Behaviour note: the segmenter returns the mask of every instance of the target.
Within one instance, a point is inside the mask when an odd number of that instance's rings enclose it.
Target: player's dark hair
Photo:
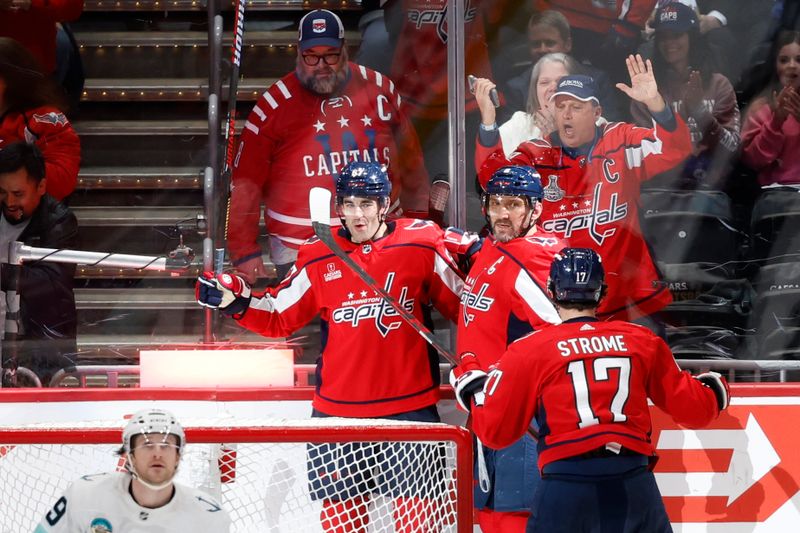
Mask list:
[[[0,102],[7,111],[21,112],[38,107],[46,105],[52,106],[62,111],[66,110],[68,106],[63,92],[50,77],[46,75],[36,58],[23,46],[13,39],[6,37],[0,37],[0,78],[6,83],[5,93],[0,94]]]
[[[8,145],[0,150],[0,174],[12,173],[24,168],[30,178],[38,184],[45,176],[45,164],[44,157],[36,146],[20,141]]]

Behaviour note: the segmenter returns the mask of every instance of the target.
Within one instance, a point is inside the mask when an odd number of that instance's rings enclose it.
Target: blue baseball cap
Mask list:
[[[599,105],[599,100],[596,95],[597,93],[596,86],[593,78],[585,75],[570,75],[559,78],[556,90],[550,98],[551,102],[559,95],[566,95],[584,102],[593,100]]]
[[[664,6],[657,10],[653,24],[653,27],[656,32],[667,31],[678,33],[688,32],[699,28],[698,18],[694,9],[680,2],[673,2]]]
[[[304,51],[315,46],[327,46],[341,48],[344,42],[344,27],[341,20],[337,15],[330,11],[322,9],[318,9],[308,13],[301,19],[299,27],[299,35],[298,40],[300,51]]]

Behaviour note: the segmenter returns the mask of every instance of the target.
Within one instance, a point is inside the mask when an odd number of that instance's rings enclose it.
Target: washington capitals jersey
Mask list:
[[[404,18],[392,63],[391,74],[410,109],[409,115],[436,120],[448,118],[448,74],[447,41],[448,37],[447,16],[447,0],[400,0]],[[484,0],[464,0],[465,72],[479,77],[492,78],[491,68],[486,40],[487,6],[491,3]],[[465,76],[465,93],[468,97],[466,105],[467,111],[477,110],[477,103],[469,91]]]
[[[490,374],[485,386],[485,404],[472,409],[472,428],[480,440],[492,448],[501,448],[522,437],[534,416],[539,424],[539,468],[553,461],[579,455],[615,443],[635,452],[650,456],[655,453],[650,437],[651,427],[648,400],[671,415],[677,423],[693,428],[705,426],[719,415],[717,401],[712,390],[679,369],[667,345],[645,327],[622,321],[599,322],[595,319],[586,318],[573,320],[535,332],[513,343]]]
[[[285,336],[297,330],[319,313],[324,334],[322,351],[317,369],[317,383],[312,406],[326,414],[347,417],[377,417],[414,410],[436,404],[439,397],[439,374],[438,359],[418,332],[403,320],[394,309],[356,275],[319,240],[313,237],[300,247],[295,267],[279,286],[260,297],[254,297],[239,323],[247,328],[270,337]],[[410,219],[400,219],[389,223],[389,231],[383,238],[354,245],[342,232],[334,236],[338,245],[402,306],[424,324],[431,303],[448,319],[455,321],[463,282],[443,244],[443,233],[433,222]]]
[[[349,78],[337,96],[323,97],[303,87],[293,71],[264,92],[246,121],[233,166],[229,247],[235,260],[261,252],[257,240],[262,203],[266,206],[264,216],[268,233],[281,239],[284,245],[295,249],[313,235],[309,213],[308,196],[311,187],[323,187],[333,191],[336,178],[344,166],[353,160],[386,163],[392,184],[393,210],[400,204],[404,210],[428,212],[429,182],[418,140],[409,121],[402,111],[399,93],[390,79],[365,67],[350,63]]]
[[[651,130],[624,123],[610,123],[598,127],[599,135],[587,156],[572,157],[558,143],[539,140],[522,143],[508,159],[500,151],[493,153],[481,169],[481,182],[485,185],[494,170],[507,164],[533,165],[541,175],[544,188],[543,212],[539,222],[544,230],[556,234],[574,247],[592,248],[602,256],[609,293],[599,306],[598,317],[629,320],[656,312],[672,300],[668,288],[662,283],[640,228],[638,209],[641,183],[651,177],[674,167],[690,155],[691,143],[688,128],[680,117],[676,117],[677,126],[671,132],[656,124]]]
[[[60,201],[71,194],[76,187],[81,158],[80,139],[67,118],[59,109],[51,106],[43,106],[22,112],[10,112],[0,115],[0,150],[14,142],[23,142],[37,145],[45,160],[46,192]]]
[[[132,477],[128,473],[117,472],[86,475],[74,482],[60,498],[55,501],[33,533],[74,533],[93,532],[134,533],[172,533],[182,531],[193,531],[206,533],[228,533],[230,529],[230,519],[228,514],[214,498],[198,490],[175,483],[175,494],[167,504],[158,508],[141,507],[128,492]]]
[[[495,363],[513,341],[548,324],[561,322],[547,295],[546,285],[553,256],[567,245],[562,240],[539,229],[533,236],[515,238],[506,243],[499,242],[490,237],[485,238],[481,250],[477,254],[464,285],[459,312],[457,338],[457,352],[461,358],[467,352],[475,355],[482,369],[487,370]]]

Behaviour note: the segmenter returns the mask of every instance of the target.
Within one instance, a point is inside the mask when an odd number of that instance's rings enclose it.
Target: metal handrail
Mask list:
[[[763,373],[777,372],[779,382],[787,382],[787,371],[800,371],[800,361],[790,360],[740,360],[718,359],[677,359],[677,363],[682,369],[686,370],[727,372],[728,381],[735,382],[737,372],[752,372],[752,380],[760,383]]]

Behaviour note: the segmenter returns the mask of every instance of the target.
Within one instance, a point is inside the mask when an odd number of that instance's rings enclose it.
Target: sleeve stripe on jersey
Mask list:
[[[395,87],[393,82],[390,78],[389,81],[389,90],[390,94],[394,94]]]
[[[264,92],[262,96],[263,96],[264,99],[274,111],[278,106],[278,103],[270,93],[268,88],[268,90]]]
[[[282,80],[278,80],[275,85],[277,86],[282,94],[287,100],[292,98],[292,96],[290,92]]]
[[[280,213],[268,208],[267,210],[267,214],[271,219],[285,223],[295,225],[307,227],[312,227],[312,220],[309,218],[296,217]],[[331,217],[330,222],[330,226],[341,226],[341,221],[337,218]]]
[[[257,105],[253,107],[253,111],[259,118],[262,122],[266,120],[267,116],[265,112]]]
[[[376,76],[376,84],[380,87],[384,86],[383,85],[383,77],[380,72],[377,71],[375,72]]]
[[[561,320],[551,301],[535,281],[531,279],[526,270],[521,269],[516,278],[514,287],[516,291],[524,300],[531,309],[544,321],[554,324],[559,324]]]
[[[638,168],[642,165],[643,160],[650,155],[657,155],[662,153],[663,149],[663,142],[658,138],[657,125],[654,129],[655,136],[655,140],[647,139],[648,138],[642,139],[641,144],[638,146],[626,148],[625,151],[626,163],[629,169]]]
[[[628,14],[630,10],[631,5],[631,1],[629,0],[624,0],[620,9],[618,20],[624,21]]]
[[[248,120],[245,124],[244,128],[249,130],[253,132],[253,133],[257,135],[259,134],[259,130],[258,126],[257,126]]]
[[[250,307],[268,312],[276,312],[281,313],[298,303],[305,293],[311,289],[311,285],[306,268],[304,266],[294,277],[287,286],[280,289],[275,296],[271,296],[267,295],[262,298],[254,298],[251,303]]]
[[[434,270],[437,275],[450,290],[458,297],[460,297],[463,286],[463,281],[457,273],[448,262],[437,253],[435,256]]]
[[[365,67],[363,65],[359,65],[359,70],[362,76],[365,80],[368,80],[367,72]]]

